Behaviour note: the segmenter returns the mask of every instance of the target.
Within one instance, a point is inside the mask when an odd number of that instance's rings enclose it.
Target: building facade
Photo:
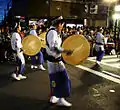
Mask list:
[[[92,26],[106,26],[107,11],[107,7],[103,4],[99,3],[101,2],[96,2],[96,0],[93,0],[93,2],[89,2],[89,0],[12,0],[12,15],[15,16],[24,16],[28,18],[28,19],[33,18],[39,17],[38,18],[42,17],[49,18],[47,17],[57,16],[61,15],[65,17],[64,18],[80,19],[82,20],[86,19],[87,21],[87,25]]]

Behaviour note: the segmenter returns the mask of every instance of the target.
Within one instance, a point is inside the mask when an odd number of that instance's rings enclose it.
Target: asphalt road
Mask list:
[[[38,70],[31,70],[29,64],[26,65],[25,74],[29,77],[25,80],[19,81],[14,81],[10,76],[13,71],[14,71],[15,67],[13,64],[3,63],[5,64],[0,64],[0,110],[120,110],[120,100],[119,102],[120,96],[120,86],[119,84],[112,81],[96,75],[88,71],[82,70],[84,69],[79,68],[69,65],[65,64],[72,84],[71,93],[71,97],[67,99],[74,105],[70,108],[62,107],[58,107],[54,105],[49,104],[48,100],[49,88],[49,82],[48,73],[46,70],[45,72]],[[80,64],[83,66],[89,68],[93,70],[98,71],[102,74],[101,72],[104,70],[112,72],[119,73],[119,69],[112,68],[102,65],[99,67],[100,66],[96,66],[94,62],[86,61]],[[110,90],[114,90],[111,93]],[[46,65],[45,66],[47,69]]]

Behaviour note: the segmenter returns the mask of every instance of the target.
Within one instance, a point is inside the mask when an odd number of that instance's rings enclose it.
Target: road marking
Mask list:
[[[99,76],[114,82],[120,84],[120,80],[114,77],[108,75],[101,72],[96,71],[87,67],[81,65],[77,65],[76,67],[84,70],[94,74],[95,75]]]
[[[106,63],[103,63],[105,62],[101,61],[101,64],[112,67],[113,69],[113,67],[119,69],[120,69],[120,64],[118,64],[118,63],[114,65],[115,64],[109,63],[110,64]],[[93,60],[89,59],[89,61],[95,62],[97,61]]]
[[[116,58],[114,59],[104,59],[102,60],[106,63],[113,62],[119,62],[120,60]]]
[[[105,56],[102,58],[117,58],[117,55],[110,55],[109,56]],[[89,57],[86,59],[91,60],[96,60],[96,57]]]
[[[101,71],[107,74],[120,79],[120,75],[118,75],[111,73],[107,71]]]

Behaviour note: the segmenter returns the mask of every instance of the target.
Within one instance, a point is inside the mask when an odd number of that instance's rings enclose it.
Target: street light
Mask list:
[[[116,13],[114,14],[113,14],[112,18],[113,16],[113,20],[116,20],[120,19],[120,13]]]
[[[115,12],[113,16],[113,19],[116,20],[120,19],[120,5],[116,5],[114,9]]]
[[[115,32],[115,36],[116,38],[116,33],[117,23],[120,18],[120,13],[115,13],[112,15],[114,22],[115,25],[114,26],[115,31],[113,32]]]
[[[117,3],[118,0],[104,0],[102,1],[108,5],[107,16],[106,24],[107,22],[107,27],[109,27],[109,16],[110,12],[109,14],[110,10],[110,7],[112,3]]]
[[[113,3],[114,3],[118,1],[119,0],[103,0],[103,2],[110,3],[108,4]]]
[[[113,15],[113,20],[116,22],[120,19],[120,5],[116,5],[114,9],[115,13]],[[116,23],[116,24],[117,24],[118,23]]]
[[[120,12],[120,5],[116,5],[114,10],[116,11],[114,12]]]
[[[116,5],[114,9],[115,13],[113,15],[113,19],[115,24],[114,25],[114,33],[115,47],[116,51],[118,49],[116,48],[117,46],[116,47],[117,43],[117,38],[116,40],[117,36],[117,33],[118,21],[120,18],[120,5]]]

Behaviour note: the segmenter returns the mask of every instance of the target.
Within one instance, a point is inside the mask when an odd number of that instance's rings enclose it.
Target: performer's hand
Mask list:
[[[39,38],[39,40],[44,41],[46,40],[40,37],[37,37]]]
[[[45,39],[41,38],[40,39],[41,41],[45,41]]]
[[[74,52],[72,50],[66,50],[66,55],[70,55]]]
[[[20,48],[20,52],[23,52],[23,50],[24,49]]]

